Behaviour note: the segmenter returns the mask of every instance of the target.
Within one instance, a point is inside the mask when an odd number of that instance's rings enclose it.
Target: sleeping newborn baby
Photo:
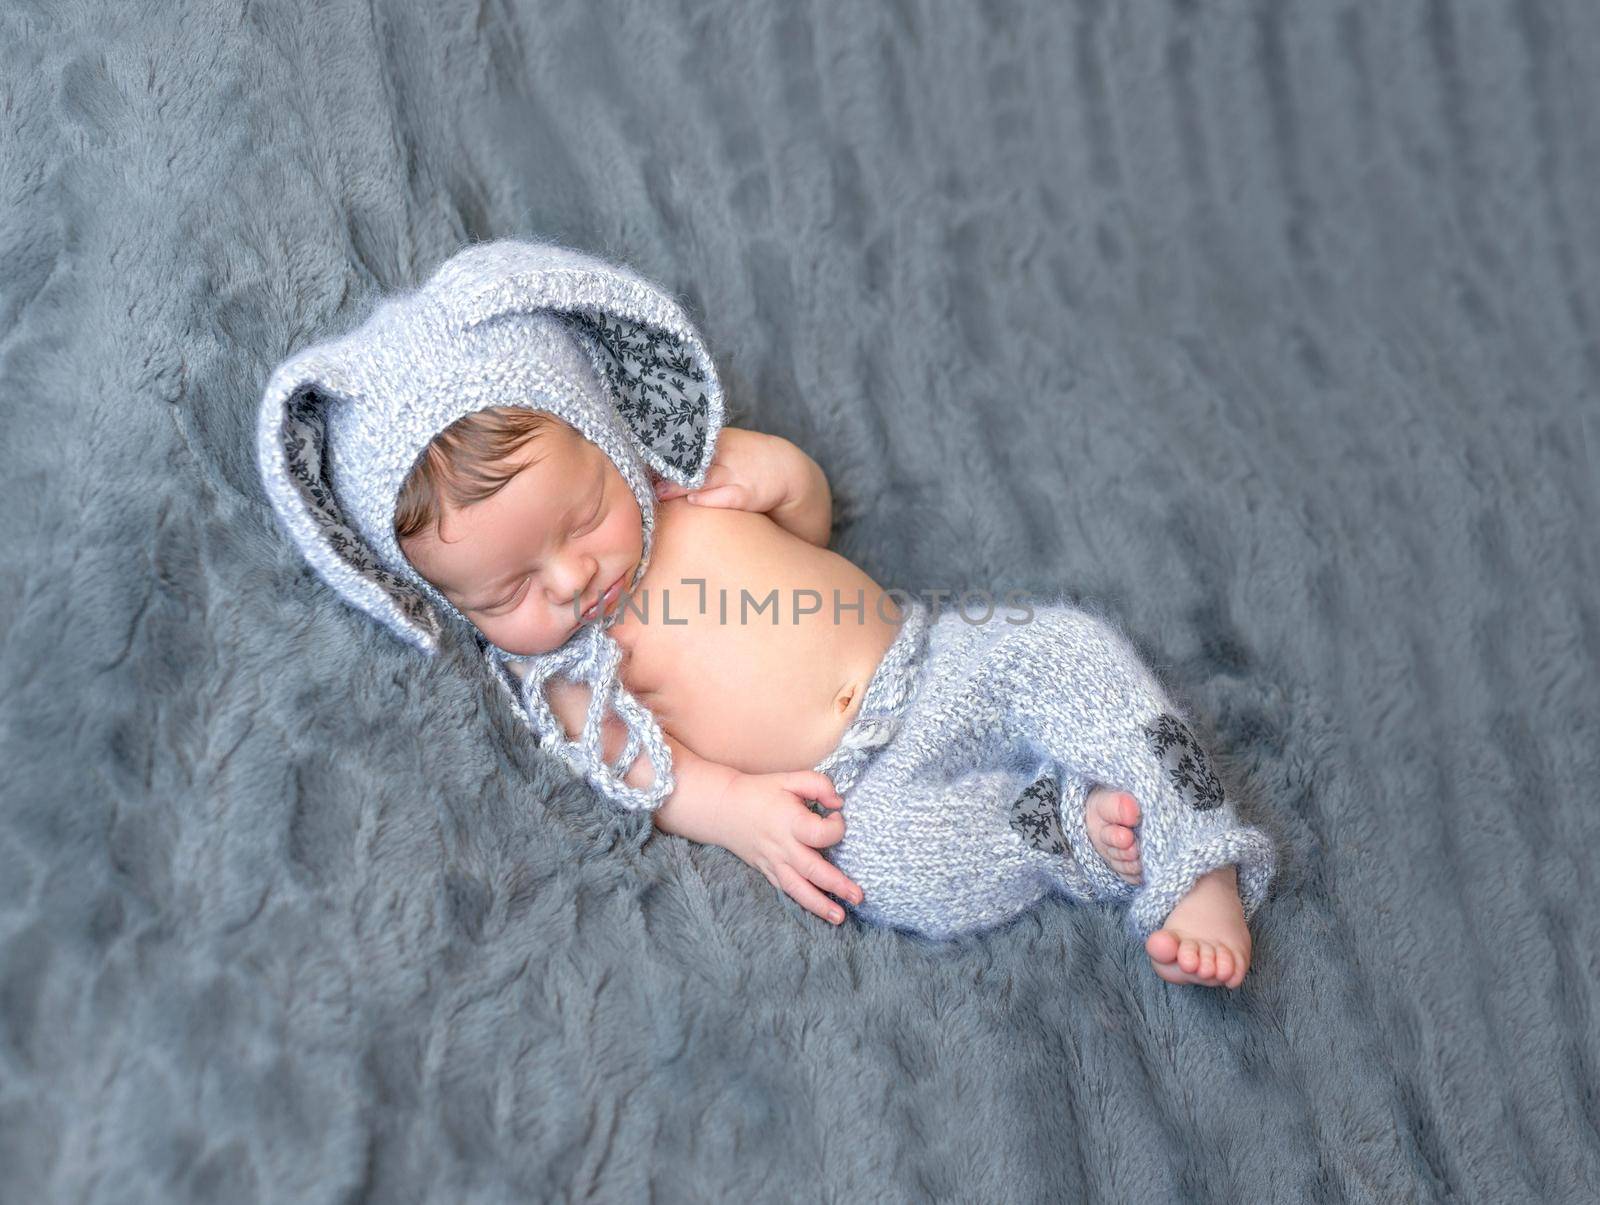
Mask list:
[[[626,589],[641,553],[641,515],[624,480],[606,456],[566,424],[538,411],[507,409],[472,413],[441,436],[407,481],[397,513],[397,538],[409,561],[495,644],[514,653],[537,654],[563,644],[581,624],[615,612],[623,682],[655,715],[667,736],[678,786],[652,816],[662,830],[729,849],[814,913],[838,924],[844,913],[825,893],[928,933],[947,935],[964,894],[983,891],[989,875],[982,867],[944,866],[972,881],[948,885],[925,903],[931,915],[903,917],[898,874],[852,863],[849,833],[864,820],[860,779],[848,807],[824,773],[796,768],[826,764],[857,717],[887,652],[920,599],[901,606],[858,567],[826,547],[831,529],[831,492],[821,469],[795,445],[778,437],[725,427],[704,490],[659,483],[654,557],[635,589]],[[1249,965],[1251,945],[1232,863],[1201,873],[1145,945],[1159,975],[1173,981],[1238,986]],[[1088,844],[1110,874],[1131,887],[1140,884],[1140,800],[1117,785],[1097,784],[1072,798]],[[963,826],[969,809],[1004,803],[980,777],[939,795],[953,814],[929,815],[903,793],[886,802],[920,827]],[[1087,614],[1034,609],[1031,624],[1062,624],[1060,650],[1119,639]],[[1014,862],[1037,861],[1035,899],[1049,878],[1045,859],[1065,860],[1071,851],[1034,849],[1012,826],[1010,809],[982,842],[1011,842]],[[580,729],[590,701],[587,687],[557,679],[551,705],[571,732]],[[982,637],[955,629],[976,626],[952,610],[940,620],[955,641],[1020,641],[1027,626],[992,615],[993,632]],[[1023,723],[985,739],[1015,742],[1018,759],[1048,754],[1048,726],[1033,732]],[[500,484],[461,506],[449,498],[450,482],[469,479]],[[622,748],[626,729],[613,720],[605,736],[608,761]],[[627,781],[646,786],[655,772],[641,756]],[[836,860],[856,871],[859,883],[817,851],[839,845]],[[1127,694],[1149,686],[1113,678],[1104,687]],[[981,772],[983,763],[949,768],[937,749],[928,766]],[[805,807],[808,798],[833,808],[825,819]],[[1068,670],[1060,675],[1062,689],[1081,688]],[[970,692],[971,674],[948,686]],[[924,851],[938,844],[911,834]]]
[[[1158,975],[1172,982],[1238,986],[1251,963],[1249,919],[1264,900],[1276,863],[1271,840],[1239,819],[1188,723],[1112,621],[1058,598],[945,608],[879,585],[827,545],[832,523],[830,486],[815,461],[787,440],[722,424],[721,386],[698,334],[669,294],[625,268],[562,247],[502,240],[460,250],[420,289],[387,301],[354,333],[293,355],[275,370],[262,400],[256,446],[265,488],[282,524],[313,568],[348,601],[426,653],[439,649],[445,614],[462,620],[530,729],[614,805],[649,813],[659,829],[729,849],[813,913],[840,924],[848,907],[862,919],[943,939],[996,927],[1053,892],[1081,901],[1123,902]]]

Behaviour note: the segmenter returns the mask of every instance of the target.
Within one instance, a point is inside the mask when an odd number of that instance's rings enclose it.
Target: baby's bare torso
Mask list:
[[[751,774],[810,768],[830,752],[859,710],[866,685],[898,631],[901,609],[871,578],[838,553],[806,543],[763,514],[699,506],[681,497],[657,503],[653,551],[647,572],[610,632],[624,652],[621,679],[666,731],[702,757]]]

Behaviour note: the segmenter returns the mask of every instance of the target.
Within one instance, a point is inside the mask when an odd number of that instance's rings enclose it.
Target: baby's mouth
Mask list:
[[[580,617],[582,621],[587,622],[597,617],[601,612],[610,608],[622,591],[627,576],[625,572],[609,585],[595,601],[585,608]]]

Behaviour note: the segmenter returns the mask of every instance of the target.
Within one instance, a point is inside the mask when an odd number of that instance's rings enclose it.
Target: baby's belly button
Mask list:
[[[792,706],[783,707],[747,732],[754,737],[756,728],[760,730],[759,742],[776,755],[786,768],[809,768],[835,749],[859,711],[865,685],[855,685],[824,696],[809,705],[802,705],[797,698]]]
[[[838,717],[852,718],[860,709],[861,697],[864,692],[864,687],[858,683],[852,683],[841,690],[834,700],[834,712]]]

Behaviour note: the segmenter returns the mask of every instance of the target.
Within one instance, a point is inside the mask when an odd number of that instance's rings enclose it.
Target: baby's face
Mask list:
[[[642,517],[636,496],[608,457],[569,425],[556,424],[514,455],[525,467],[492,496],[461,509],[446,505],[439,527],[404,542],[401,548],[415,569],[451,601],[493,643],[515,655],[536,655],[562,646],[585,621],[599,621],[599,611],[580,616],[615,583],[618,597],[628,587],[643,552]]]

